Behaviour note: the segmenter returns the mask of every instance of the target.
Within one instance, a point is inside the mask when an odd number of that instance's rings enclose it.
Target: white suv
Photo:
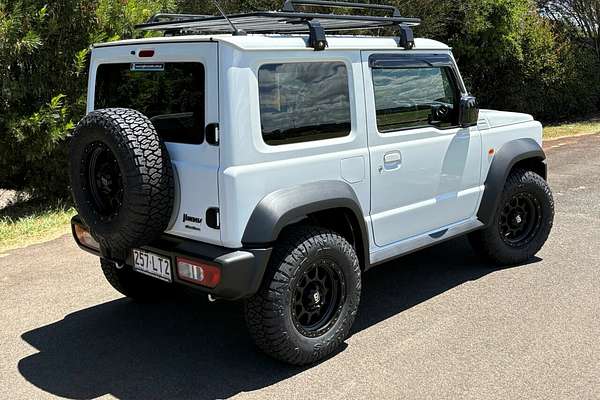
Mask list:
[[[71,178],[73,194],[79,213],[72,223],[75,240],[84,249],[98,255],[107,280],[124,295],[140,300],[160,297],[163,289],[187,286],[221,299],[244,299],[247,325],[258,346],[273,357],[295,364],[310,364],[332,353],[348,335],[359,304],[362,274],[373,266],[469,232],[474,248],[497,264],[524,263],[541,249],[551,230],[554,213],[552,196],[546,181],[545,156],[541,146],[542,126],[529,115],[477,109],[476,100],[468,94],[450,49],[439,41],[413,38],[411,28],[418,20],[401,17],[393,7],[306,0],[288,0],[281,11],[215,17],[159,15],[139,28],[165,31],[165,37],[98,44],[92,52],[88,92],[88,114],[78,125],[71,142]],[[393,16],[363,16],[298,12],[297,5],[373,8]],[[399,37],[333,36],[326,31],[381,28],[400,30]]]

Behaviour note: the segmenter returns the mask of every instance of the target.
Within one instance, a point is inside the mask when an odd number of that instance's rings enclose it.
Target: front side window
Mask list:
[[[164,141],[190,144],[199,144],[203,141],[205,122],[205,71],[203,65],[199,63],[125,63],[121,64],[103,64],[98,67],[96,78],[95,109],[118,107],[135,109],[150,118],[159,135]]]
[[[458,105],[459,93],[456,86],[454,76],[450,67],[432,67],[428,68],[407,68],[373,69],[373,80],[375,95],[377,125],[380,132],[387,132],[413,128],[432,126],[442,129],[457,126],[458,122]]]
[[[278,145],[335,138],[349,135],[351,130],[351,111],[347,68],[343,62],[327,62],[325,63],[298,63],[265,65],[260,68],[258,76],[262,135],[265,142],[270,145]]]

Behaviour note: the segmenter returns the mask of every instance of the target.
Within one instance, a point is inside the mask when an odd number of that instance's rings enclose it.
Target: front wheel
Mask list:
[[[278,242],[258,293],[245,302],[245,315],[248,329],[258,347],[270,356],[285,362],[298,365],[311,364],[332,354],[347,337],[354,320],[360,300],[361,284],[361,274],[358,258],[352,245],[336,232],[316,227],[299,227],[294,231],[290,231]]]
[[[501,199],[492,221],[487,228],[473,233],[469,237],[473,247],[493,262],[500,265],[514,265],[524,263],[533,257],[544,245],[552,229],[554,217],[554,200],[550,189],[546,181],[533,171],[518,169],[510,173],[504,188]]]

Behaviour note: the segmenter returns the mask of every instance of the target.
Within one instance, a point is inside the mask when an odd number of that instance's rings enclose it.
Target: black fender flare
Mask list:
[[[341,181],[318,181],[311,183],[303,184],[275,191],[264,197],[256,206],[246,226],[242,239],[243,246],[248,248],[261,247],[274,243],[283,229],[287,226],[303,219],[312,213],[334,209],[347,209],[354,215],[360,229],[360,240],[362,241],[365,263],[367,267],[369,256],[369,236],[362,210],[355,192],[349,184]]]
[[[487,226],[493,219],[495,211],[498,206],[506,181],[510,172],[517,163],[527,160],[539,163],[543,166],[543,178],[546,179],[547,175],[547,168],[545,162],[546,156],[544,151],[540,145],[534,140],[530,138],[521,138],[505,143],[495,155],[489,170],[485,183],[485,188],[481,203],[477,215],[479,220]]]

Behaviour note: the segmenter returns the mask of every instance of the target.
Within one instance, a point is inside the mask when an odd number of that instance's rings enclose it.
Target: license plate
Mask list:
[[[133,267],[135,271],[139,272],[164,281],[167,282],[172,282],[171,263],[170,259],[153,253],[138,249],[133,249]]]

